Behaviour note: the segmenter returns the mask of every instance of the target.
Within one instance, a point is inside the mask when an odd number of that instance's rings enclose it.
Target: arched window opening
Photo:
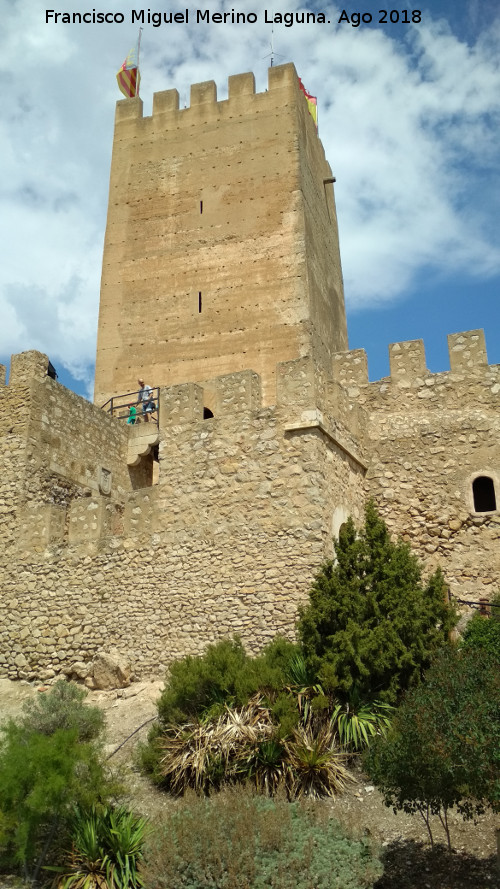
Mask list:
[[[343,537],[347,529],[347,522],[343,522],[340,526],[338,533],[338,538],[340,542],[341,537]]]
[[[474,506],[474,511],[480,513],[496,511],[496,499],[493,479],[488,476],[478,476],[472,483]]]
[[[204,407],[203,412],[203,418],[204,420],[209,419],[214,417],[214,416],[213,412],[209,409],[210,408]]]

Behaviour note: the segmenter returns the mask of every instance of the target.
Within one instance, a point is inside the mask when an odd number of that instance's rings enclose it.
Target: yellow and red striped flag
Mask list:
[[[317,98],[309,93],[305,88],[300,78],[299,79],[299,84],[300,88],[304,95],[306,99],[310,113],[313,118],[316,127],[316,129],[318,125],[317,116]]]
[[[140,76],[139,65],[139,43],[131,49],[116,76],[119,89],[127,98],[134,97],[139,95]]]

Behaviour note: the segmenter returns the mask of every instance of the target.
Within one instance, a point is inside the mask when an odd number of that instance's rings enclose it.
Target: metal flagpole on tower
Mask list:
[[[140,51],[141,37],[143,29],[141,26],[139,29],[139,34],[137,46],[137,64],[138,76],[139,74],[139,63]],[[140,78],[138,81],[137,96],[139,96],[140,82]]]
[[[271,53],[262,58],[270,58],[271,59],[270,63],[270,67],[273,67],[274,63],[274,58],[276,54],[280,59],[284,57],[280,54],[276,53],[274,49],[274,29],[272,26],[271,33],[271,44],[270,42],[271,49]]]

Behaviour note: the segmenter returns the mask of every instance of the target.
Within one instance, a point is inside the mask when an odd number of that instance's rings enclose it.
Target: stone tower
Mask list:
[[[118,101],[117,107],[103,265],[96,366],[95,402],[103,404],[110,396],[135,390],[140,375],[155,387],[200,381],[251,368],[262,377],[264,405],[276,402],[276,363],[310,356],[316,366],[330,367],[334,353],[348,348],[332,174],[292,63],[268,69],[268,91],[256,94],[252,73],[229,77],[228,100],[218,101],[214,81],[192,85],[190,107],[180,110],[178,90],[168,90],[154,95],[152,116],[144,118],[140,98]]]

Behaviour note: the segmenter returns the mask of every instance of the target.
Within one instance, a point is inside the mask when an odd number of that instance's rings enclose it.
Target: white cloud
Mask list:
[[[497,237],[499,161],[497,139],[500,110],[500,22],[486,22],[474,45],[463,43],[446,24],[427,18],[422,26],[406,31],[328,26],[274,27],[276,63],[293,60],[309,90],[318,93],[321,137],[338,180],[336,189],[347,300],[354,306],[396,300],[408,293],[423,268],[444,276],[486,276],[500,273],[500,251]],[[37,346],[82,379],[90,379],[94,355],[102,242],[104,230],[114,105],[118,95],[114,75],[138,33],[129,25],[47,25],[38,0],[18,0],[4,10],[0,65],[4,68],[3,121],[0,130],[3,182],[0,191],[0,230],[3,258],[0,270],[0,354]],[[169,25],[144,29],[142,77],[145,113],[150,113],[153,91],[178,87],[182,105],[189,103],[189,84],[214,78],[224,98],[228,75],[253,69],[259,90],[265,89],[272,28],[262,23],[265,0],[247,1],[236,9],[259,12],[259,25],[195,25]],[[137,5],[110,0],[105,9],[128,11]],[[178,0],[167,5],[173,11],[186,7]],[[301,9],[298,1],[287,5],[288,10]],[[473,3],[468,14],[478,16]],[[338,17],[330,6],[332,23]]]

